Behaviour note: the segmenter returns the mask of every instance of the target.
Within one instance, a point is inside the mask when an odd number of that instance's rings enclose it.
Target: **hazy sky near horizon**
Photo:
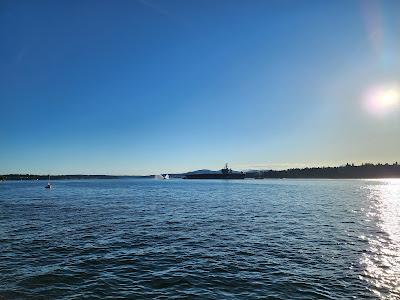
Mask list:
[[[400,1],[281,1],[182,1],[133,0],[129,1],[0,1],[0,173],[84,174],[142,174],[185,171],[202,168],[218,169],[227,161],[236,169],[267,168],[277,169],[301,166],[337,165],[349,162],[400,162]]]

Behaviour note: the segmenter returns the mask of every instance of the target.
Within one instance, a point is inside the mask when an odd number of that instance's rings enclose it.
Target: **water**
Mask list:
[[[229,181],[139,180],[119,180],[55,181],[53,190],[44,190],[45,182],[0,182],[0,299],[111,299],[120,298],[143,299],[374,299],[400,299],[400,180],[259,180]]]

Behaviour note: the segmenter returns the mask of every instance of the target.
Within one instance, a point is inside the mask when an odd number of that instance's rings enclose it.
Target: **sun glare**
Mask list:
[[[391,84],[393,85],[383,85],[374,87],[369,90],[366,94],[365,101],[366,107],[369,112],[374,114],[381,115],[386,114],[399,108],[400,104],[400,89],[398,85]]]

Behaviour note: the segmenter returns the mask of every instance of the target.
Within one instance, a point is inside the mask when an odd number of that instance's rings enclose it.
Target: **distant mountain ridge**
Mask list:
[[[220,173],[220,170],[216,171],[211,170],[207,169],[199,169],[201,170],[197,170],[184,173],[182,173],[186,175],[203,174],[213,174]]]
[[[186,176],[187,175],[193,175],[210,174],[220,174],[221,172],[221,170],[215,170],[203,169],[199,169],[201,170],[196,170],[184,173],[171,174],[169,175],[175,178],[181,178]],[[232,170],[232,173],[237,174],[242,172],[238,171]]]

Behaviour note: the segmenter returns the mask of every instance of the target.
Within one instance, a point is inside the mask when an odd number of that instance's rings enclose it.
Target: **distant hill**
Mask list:
[[[201,170],[196,170],[184,173],[179,173],[171,174],[170,172],[169,176],[172,178],[182,178],[186,176],[187,175],[191,175],[210,174],[220,174],[221,172],[221,170],[215,170],[203,169],[199,169]],[[238,171],[232,170],[233,171],[231,172],[236,174],[241,172],[239,171]]]
[[[185,175],[189,175],[206,174],[213,174],[220,173],[220,170],[216,171],[205,169],[201,169],[199,170],[192,171],[190,172],[184,173]]]

